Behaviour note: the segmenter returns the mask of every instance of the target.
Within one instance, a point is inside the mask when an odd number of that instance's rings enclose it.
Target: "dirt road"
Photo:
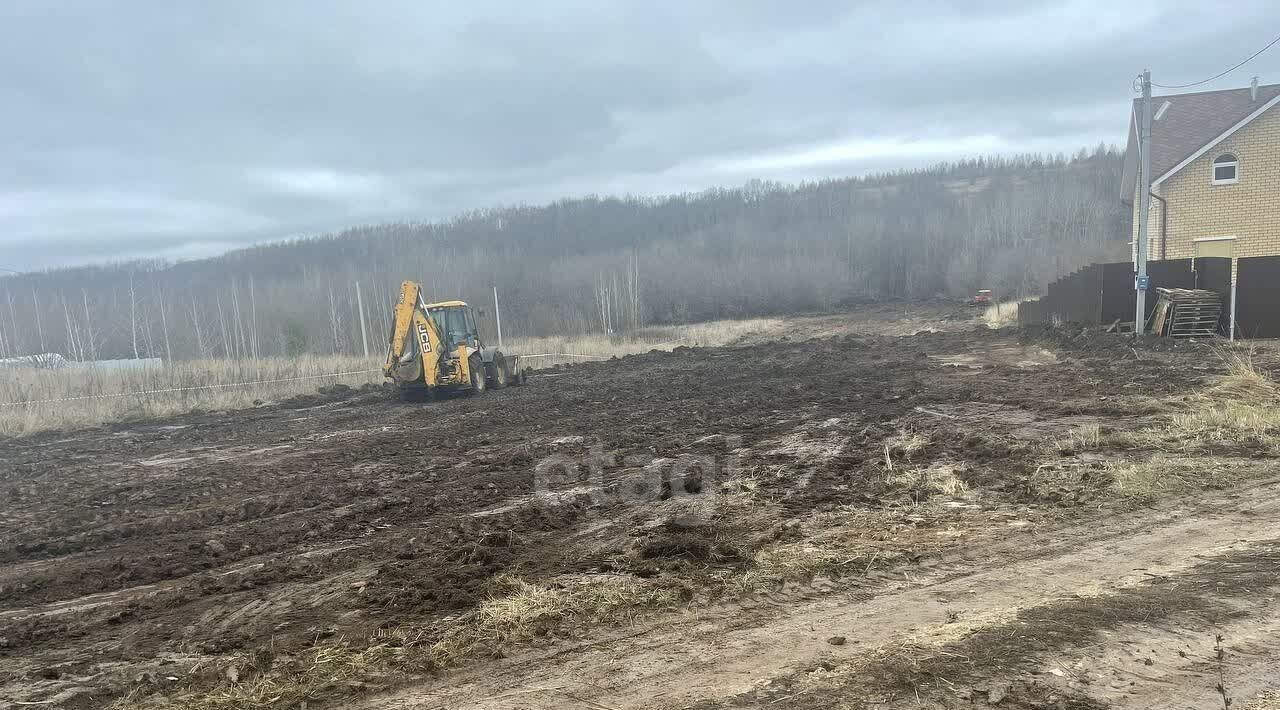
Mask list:
[[[5,441],[0,454],[0,706],[36,703],[46,707],[342,707],[816,707],[899,702],[1048,706],[1050,695],[1084,707],[1127,706],[1135,689],[1173,703],[1198,701],[1203,685],[1178,669],[1213,674],[1203,645],[1219,627],[1242,698],[1276,659],[1266,633],[1273,625],[1275,485],[1149,508],[1146,500],[1116,498],[1117,456],[1152,457],[1152,451],[1112,451],[1102,436],[1139,430],[1178,408],[1223,365],[1198,347],[1135,349],[1124,341],[971,330],[894,337],[868,334],[648,354],[542,372],[530,386],[424,405],[404,404],[382,392],[332,392],[262,407]],[[1259,448],[1218,447],[1214,469],[1236,482],[1274,475]],[[1123,638],[1143,641],[1141,668],[1129,668]],[[1150,654],[1181,644],[1187,657]]]
[[[1107,708],[1207,708],[1221,703],[1213,660],[1216,633],[1227,637],[1230,692],[1246,698],[1273,686],[1280,677],[1280,609],[1274,597],[1280,582],[1280,481],[1277,477],[1232,494],[1171,503],[1143,513],[1015,535],[1011,540],[924,566],[803,593],[779,594],[762,604],[713,608],[638,626],[572,646],[492,663],[411,689],[370,699],[357,708],[448,708],[452,710],[530,708],[840,707],[853,699],[914,706],[921,686],[959,704],[990,702],[1004,707],[1037,706],[1054,695]],[[972,649],[1000,662],[987,665],[975,657],[943,661],[950,673],[924,672],[919,661],[935,661],[962,639],[980,634],[1005,643]],[[916,669],[885,678],[886,669],[904,662],[885,649],[910,657]],[[1026,628],[1030,618],[1071,628]]]

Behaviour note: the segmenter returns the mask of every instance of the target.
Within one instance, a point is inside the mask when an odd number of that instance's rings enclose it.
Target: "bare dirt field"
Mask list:
[[[1276,464],[1274,389],[1226,387],[1230,360],[1207,344],[1138,343],[1117,336],[975,329],[963,312],[914,319],[829,315],[723,347],[654,352],[538,372],[529,386],[427,404],[403,404],[383,390],[336,388],[259,408],[0,440],[0,707],[553,708],[1198,708],[1265,704],[1280,685],[1280,468]],[[1264,351],[1253,362],[1264,374],[1273,363]]]

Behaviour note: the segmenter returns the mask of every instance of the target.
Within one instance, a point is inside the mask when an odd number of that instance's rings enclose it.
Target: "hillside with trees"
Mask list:
[[[400,223],[357,227],[333,235],[256,246],[209,259],[174,263],[152,261],[71,268],[0,278],[0,356],[56,351],[73,359],[234,357],[363,352],[359,320],[363,309],[370,351],[382,350],[392,299],[402,279],[421,280],[434,298],[461,298],[487,307],[495,284],[501,292],[505,334],[620,332],[647,325],[830,309],[852,302],[963,296],[990,287],[1003,299],[1036,294],[1054,277],[1094,260],[1125,258],[1129,216],[1118,200],[1122,153],[1102,146],[1070,158],[1030,156],[963,161],[915,171],[793,185],[754,182],[744,187],[662,197],[583,197],[541,206],[515,206],[473,211],[439,223]]]

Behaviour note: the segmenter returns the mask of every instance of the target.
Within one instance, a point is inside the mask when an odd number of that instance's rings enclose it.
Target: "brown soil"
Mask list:
[[[1275,591],[1280,582],[1274,523],[1280,513],[1280,479],[1272,478],[1237,494],[1212,496],[1197,504],[1166,504],[1133,516],[1105,516],[1080,525],[1050,526],[1000,542],[958,550],[908,567],[835,583],[781,591],[755,603],[719,605],[575,644],[536,651],[367,700],[357,708],[428,708],[473,709],[578,707],[641,708],[969,708],[1215,708],[1216,634],[1224,635],[1229,690],[1246,698],[1272,686],[1279,652]]]
[[[761,629],[796,597],[848,595],[880,594],[902,567],[924,570],[955,549],[1046,529],[1106,502],[1103,467],[1067,454],[1077,466],[1096,471],[1055,487],[1033,484],[1048,442],[1090,422],[1110,429],[1139,426],[1138,401],[1175,402],[1222,366],[1194,349],[1143,348],[1139,358],[1104,358],[1101,347],[979,330],[898,336],[860,335],[647,354],[541,372],[526,386],[427,404],[401,403],[382,390],[330,391],[248,411],[190,415],[165,421],[0,441],[0,708],[6,700],[71,708],[101,707],[129,693],[136,703],[279,671],[308,649],[336,644],[359,647],[411,625],[430,644],[495,592],[495,577],[507,574],[557,586],[604,574],[682,590],[681,599],[712,627],[727,614]],[[727,607],[723,580],[752,571],[757,553],[818,536],[873,554],[823,568],[828,591],[810,586]],[[489,681],[432,706],[425,695],[369,700],[373,707],[516,707],[473,702],[529,685],[543,662],[507,665]],[[608,631],[551,627],[536,643],[495,647],[493,655],[582,652],[569,638]],[[326,689],[310,706],[348,701],[413,680],[384,674]],[[744,691],[730,684],[677,694],[679,702],[735,703]],[[824,653],[835,630],[849,639],[839,654],[866,653],[853,628],[816,629]],[[902,681],[929,694],[950,670],[917,669]],[[915,473],[944,470],[970,493],[947,492]],[[659,637],[597,647],[609,655],[668,642]],[[597,707],[660,707],[593,691]],[[849,527],[863,513],[888,522],[884,531]],[[531,694],[520,707],[560,706],[564,700]],[[823,691],[840,698],[843,680]],[[488,674],[479,658],[463,663]],[[686,659],[696,671],[709,662]]]

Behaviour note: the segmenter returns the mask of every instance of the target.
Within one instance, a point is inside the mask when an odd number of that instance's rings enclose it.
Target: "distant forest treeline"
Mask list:
[[[626,331],[638,326],[827,309],[860,301],[967,295],[979,288],[993,288],[1001,299],[1035,294],[1054,278],[1092,260],[1127,255],[1128,213],[1119,202],[1122,153],[1102,146],[1073,156],[975,159],[907,172],[788,186],[766,183],[659,198],[591,197],[471,212],[438,224],[399,223],[354,228],[335,235],[256,246],[205,260],[174,263],[140,262],[62,269],[0,278],[0,356],[55,351],[74,359],[236,357],[363,351],[358,313],[364,308],[370,352],[382,351],[392,299],[402,279],[420,280],[434,299],[459,298],[490,309],[494,284],[500,289],[504,335]]]

